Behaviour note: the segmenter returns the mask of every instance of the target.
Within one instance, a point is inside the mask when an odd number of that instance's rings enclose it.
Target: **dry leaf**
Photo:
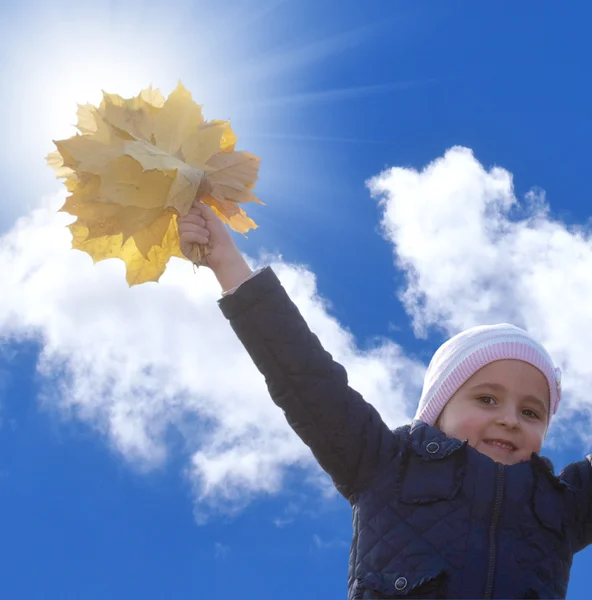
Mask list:
[[[182,155],[184,161],[191,165],[202,167],[216,154],[220,152],[222,139],[227,128],[225,123],[221,123],[213,126],[199,126],[195,130],[183,143],[181,147]]]
[[[202,106],[194,103],[189,92],[179,83],[154,119],[153,130],[155,145],[162,149],[169,154],[175,155],[189,135],[204,121],[201,110]]]
[[[218,200],[210,197],[206,197],[203,202],[208,204],[219,218],[237,232],[245,234],[251,229],[258,227],[253,220],[246,216],[246,213],[236,204],[229,209],[225,206],[222,206]]]
[[[171,256],[183,258],[180,248],[176,220],[177,216],[173,215],[162,241],[163,246],[152,246],[146,254],[142,253],[132,236],[124,243],[120,234],[88,239],[88,229],[76,222],[68,226],[73,236],[72,248],[84,251],[90,255],[94,263],[110,258],[120,258],[126,264],[126,280],[130,286],[150,281],[157,282],[164,271]],[[167,252],[160,251],[166,245]]]
[[[243,234],[257,226],[237,203],[262,202],[251,192],[258,175],[259,158],[245,152],[235,152],[236,137],[228,121],[205,121],[200,106],[193,101],[189,92],[179,83],[167,99],[150,87],[129,99],[104,92],[99,108],[88,104],[78,106],[78,134],[66,140],[56,141],[57,152],[48,154],[47,162],[64,182],[70,194],[60,210],[76,216],[77,220],[69,226],[73,236],[72,247],[87,252],[95,262],[109,258],[121,258],[126,264],[126,279],[130,285],[158,280],[172,256],[184,258],[180,250],[176,216],[187,214],[196,197],[210,205],[219,218],[234,230]]]

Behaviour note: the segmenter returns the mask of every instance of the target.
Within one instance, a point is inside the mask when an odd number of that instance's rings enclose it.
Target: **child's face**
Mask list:
[[[549,420],[550,395],[547,380],[541,372],[530,364],[517,360],[502,360],[488,364],[472,376],[454,395],[446,405],[436,424],[447,436],[467,441],[470,445],[497,462],[508,465],[530,459],[531,453],[539,453],[543,442]]]

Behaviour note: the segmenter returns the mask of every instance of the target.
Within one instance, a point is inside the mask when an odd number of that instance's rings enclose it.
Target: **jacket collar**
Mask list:
[[[424,422],[419,420],[414,420],[411,425],[409,436],[409,446],[416,454],[427,460],[440,459],[465,446],[468,442],[452,438],[447,437],[442,431],[434,427],[428,425]]]
[[[554,466],[552,462],[549,458],[532,453],[531,458],[532,464],[547,475],[549,475],[554,479],[559,480],[554,471]]]
[[[455,438],[449,438],[440,430],[427,424],[420,420],[413,420],[409,432],[409,445],[414,452],[427,460],[442,458],[452,453],[468,443],[466,440],[462,441]],[[559,482],[559,478],[555,475],[553,462],[548,458],[532,452],[531,459],[533,466],[546,475],[554,482]]]

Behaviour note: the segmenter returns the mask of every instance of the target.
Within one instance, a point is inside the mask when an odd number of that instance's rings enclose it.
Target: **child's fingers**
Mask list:
[[[180,241],[182,245],[203,244],[207,244],[209,241],[209,233],[206,229],[201,229],[197,231],[186,231],[180,234]]]
[[[188,235],[196,235],[204,237],[209,237],[210,233],[207,228],[197,224],[189,222],[179,224],[179,236]]]
[[[185,227],[187,225],[191,224],[200,226],[204,227],[206,224],[206,222],[199,212],[196,212],[192,209],[188,214],[178,219],[179,228]]]
[[[210,220],[218,218],[210,206],[207,205],[202,203],[201,206],[202,215],[206,220]]]
[[[179,233],[199,233],[205,235],[210,235],[210,232],[208,228],[201,225],[197,225],[196,223],[181,223],[179,226]]]
[[[185,242],[181,241],[180,248],[183,254],[189,259],[193,261],[195,258],[195,242]]]
[[[212,220],[217,218],[217,217],[213,210],[206,204],[196,199],[193,204],[188,214],[197,214],[203,217],[206,221]]]

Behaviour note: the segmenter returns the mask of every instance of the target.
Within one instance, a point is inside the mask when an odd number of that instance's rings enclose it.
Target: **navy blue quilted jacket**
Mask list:
[[[346,372],[322,347],[269,267],[241,285],[235,293],[220,300],[220,307],[265,379],[272,399],[282,409],[291,427],[309,448],[353,509],[353,531],[348,574],[348,600],[377,598],[565,598],[573,555],[592,540],[592,457],[570,465],[557,477],[548,460],[533,454],[530,461],[510,466],[498,464],[460,440],[449,438],[436,429],[418,421],[393,431],[388,428],[376,410],[348,385]]]

